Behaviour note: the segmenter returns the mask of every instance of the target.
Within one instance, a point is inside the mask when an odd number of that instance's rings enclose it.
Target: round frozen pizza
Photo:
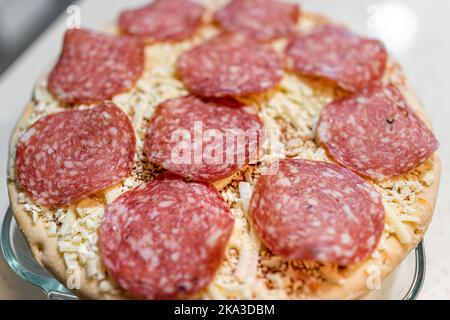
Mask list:
[[[380,41],[366,38],[321,16],[281,0],[191,1],[171,11],[171,0],[160,0],[141,8],[126,8],[118,14],[117,27],[99,31],[80,29],[67,31],[59,60],[40,80],[11,138],[8,177],[9,198],[16,219],[38,261],[78,297],[96,299],[353,299],[362,297],[389,275],[421,240],[432,218],[439,184],[440,172],[438,144],[420,103],[399,66]],[[172,22],[167,32],[159,13],[167,11]]]

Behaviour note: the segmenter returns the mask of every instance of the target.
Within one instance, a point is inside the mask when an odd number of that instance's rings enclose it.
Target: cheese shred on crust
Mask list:
[[[386,223],[384,233],[376,251],[366,261],[344,268],[312,261],[287,261],[271,253],[259,240],[252,226],[248,206],[252,190],[262,170],[275,160],[289,157],[331,162],[324,149],[315,142],[314,133],[319,112],[327,104],[339,98],[345,97],[346,93],[324,80],[300,77],[286,72],[280,84],[274,89],[264,94],[246,97],[241,100],[257,111],[266,128],[280,131],[281,144],[271,144],[271,152],[261,158],[257,165],[249,165],[230,178],[216,184],[230,207],[235,220],[234,230],[220,268],[208,287],[193,298],[207,299],[289,299],[312,298],[354,298],[369,291],[369,269],[379,268],[381,277],[387,276],[420,241],[430,220],[435,201],[439,176],[439,162],[437,156],[433,156],[418,168],[403,177],[382,182],[369,181],[381,195],[386,209]],[[131,91],[114,97],[113,101],[129,115],[137,135],[138,153],[132,175],[122,183],[65,208],[49,209],[36,206],[14,180],[14,146],[17,138],[32,124],[41,117],[64,109],[46,89],[46,75],[37,84],[32,102],[23,120],[18,126],[11,145],[8,173],[11,201],[16,217],[32,247],[37,259],[46,266],[62,281],[67,285],[71,275],[80,274],[81,285],[73,290],[82,296],[92,298],[127,298],[126,294],[109,277],[100,260],[98,244],[98,231],[106,206],[123,193],[152,178],[163,171],[158,166],[148,162],[141,152],[147,124],[158,104],[167,99],[185,95],[187,91],[176,75],[175,64],[181,53],[216,35],[219,31],[210,25],[202,28],[193,39],[175,44],[153,44],[146,47],[146,71]],[[394,61],[390,61],[386,77],[400,88],[409,100],[412,107],[421,115],[421,108],[405,81],[401,69]],[[298,29],[306,31],[319,24],[326,23],[326,18],[304,12]],[[273,43],[274,48],[281,52],[286,44],[284,39]],[[38,230],[38,236],[34,237],[32,230]],[[36,249],[38,244],[45,249]]]

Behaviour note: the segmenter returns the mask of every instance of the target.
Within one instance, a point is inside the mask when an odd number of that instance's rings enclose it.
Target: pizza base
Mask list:
[[[369,292],[372,282],[385,279],[418,244],[421,240],[431,220],[437,197],[440,175],[440,166],[439,157],[436,152],[424,165],[432,168],[427,172],[432,178],[432,183],[424,187],[411,205],[424,208],[417,216],[415,223],[405,223],[403,230],[411,240],[404,244],[394,232],[389,232],[385,239],[381,256],[376,257],[372,256],[362,262],[337,271],[335,267],[329,266],[330,279],[322,279],[313,273],[306,279],[298,279],[309,284],[314,290],[308,290],[300,294],[288,294],[286,298],[317,299],[353,299],[358,298]],[[122,290],[101,290],[98,280],[88,277],[85,268],[81,268],[80,273],[75,276],[67,272],[67,267],[58,248],[58,237],[49,237],[45,222],[40,219],[32,223],[29,214],[18,200],[19,193],[24,192],[11,177],[8,181],[8,187],[11,207],[18,224],[29,244],[35,258],[43,267],[47,269],[62,283],[69,287],[75,285],[79,279],[80,289],[72,289],[73,292],[81,298],[94,299],[130,299]],[[400,68],[394,64],[396,76],[396,84],[405,95],[411,106],[429,126],[430,123],[423,114],[420,102],[406,80]],[[10,162],[14,159],[14,148],[21,133],[33,113],[34,104],[30,103],[21,117],[10,141]],[[310,21],[326,22],[327,20],[320,15],[303,13],[309,16]],[[259,277],[259,282],[254,284],[257,292],[256,286],[266,281],[272,283],[273,279],[261,273]],[[220,190],[231,183],[234,179],[230,178],[215,184]],[[215,295],[205,291],[198,294],[193,298],[215,298]],[[212,282],[221,282],[223,277],[220,271]],[[236,298],[249,298],[244,295],[240,297]],[[325,86],[330,84],[324,80]],[[322,266],[326,271],[328,266]],[[266,298],[274,298],[270,296]]]

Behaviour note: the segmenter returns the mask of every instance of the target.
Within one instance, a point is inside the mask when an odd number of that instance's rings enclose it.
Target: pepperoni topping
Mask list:
[[[312,260],[344,266],[360,261],[369,255],[376,247],[384,228],[384,210],[380,195],[366,182],[351,171],[339,166],[325,162],[290,159],[274,163],[270,171],[278,174],[262,175],[255,186],[250,205],[255,228],[263,241],[271,251],[288,259]]]
[[[135,150],[135,137],[133,128],[126,114],[112,103],[106,103],[91,109],[66,111],[52,114],[40,119],[25,132],[19,140],[16,153],[16,167],[18,180],[35,202],[50,206],[65,206],[88,195],[120,182],[130,174],[134,162]]]
[[[371,87],[352,97],[328,105],[321,111],[317,132],[317,137],[326,148],[335,161],[361,175],[380,180],[405,174],[418,166],[431,156],[438,147],[438,143],[433,134],[408,105],[403,96],[395,86],[389,84]]]
[[[107,208],[100,232],[101,254],[108,273],[125,289],[134,297],[142,299],[168,299],[183,298],[199,291],[208,285],[220,265],[233,225],[233,219],[225,202],[218,192],[209,186],[198,183],[189,183],[182,179],[170,174],[163,174],[150,183],[144,184],[122,195]]]
[[[126,11],[122,12],[119,18],[119,27],[124,33],[144,38],[145,40],[152,41],[182,40],[191,37],[201,25],[205,10],[201,5],[189,0],[157,0],[141,8]]]
[[[286,57],[289,68],[293,71],[302,75],[323,77],[335,82],[341,87],[349,91],[358,91],[380,80],[384,73],[386,66],[388,56],[385,48],[381,41],[363,38],[353,34],[345,28],[327,25],[319,28],[307,35],[298,35],[291,40],[286,49]]]
[[[185,53],[179,58],[177,68],[181,78],[188,90],[196,95],[208,97],[238,96],[263,92],[277,85],[283,76],[283,70],[281,61],[277,53],[271,47],[246,41],[243,37],[233,36],[219,36]]]
[[[188,96],[179,98],[168,100],[159,105],[149,125],[144,146],[144,151],[150,161],[160,164],[168,170],[191,180],[213,182],[229,176],[249,162],[256,159],[261,138],[260,131],[263,127],[258,117],[251,108],[225,104],[220,104],[212,102],[205,102],[193,96]]]
[[[75,29],[66,31],[62,54],[57,64],[49,76],[48,83],[48,90],[60,100],[66,103],[81,104],[89,104],[103,101],[130,89],[141,75],[144,69],[144,45],[137,40],[126,37],[116,37],[86,30]]]
[[[269,0],[233,0],[223,8],[214,14],[214,19],[225,31],[233,33],[239,33],[244,35],[250,39],[260,41],[268,41],[291,34],[294,30],[299,18],[300,13],[299,6],[295,4],[291,4],[279,1]]]

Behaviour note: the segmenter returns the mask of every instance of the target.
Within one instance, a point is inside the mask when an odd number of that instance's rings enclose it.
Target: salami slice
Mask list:
[[[369,255],[376,247],[384,228],[384,210],[380,195],[366,182],[351,171],[337,165],[323,162],[294,159],[280,160],[277,168],[270,169],[278,174],[262,175],[256,185],[251,200],[250,207],[256,231],[270,250],[290,260],[312,260],[344,266],[360,261]]]
[[[184,298],[199,291],[208,285],[220,265],[225,249],[233,227],[233,219],[227,206],[220,194],[209,186],[199,183],[188,183],[183,179],[167,173],[122,195],[107,208],[100,230],[100,242],[102,259],[109,274],[133,297],[143,299],[165,299]]]
[[[125,91],[129,90],[141,75],[144,69],[144,45],[137,40],[127,37],[116,37],[86,30],[68,30],[65,35],[63,48],[61,56],[57,64],[49,75],[48,84],[48,90],[60,100],[66,103],[81,104],[87,104],[101,102]]]
[[[182,40],[191,37],[201,25],[203,16],[205,12],[204,7],[190,0],[157,0],[145,6],[137,9],[127,10],[121,13],[118,22],[120,29],[126,34],[140,37],[148,41],[164,41],[173,40],[173,41]]]
[[[272,0],[233,0],[223,8],[214,14],[214,19],[225,31],[233,33],[240,33],[253,40],[264,41],[268,41],[291,34],[294,30],[299,18],[300,10],[298,5]]]
[[[134,162],[135,152],[135,134],[127,115],[112,103],[106,103],[92,109],[64,111],[49,115],[39,120],[28,129],[18,141],[16,153],[16,167],[18,180],[34,201],[40,204],[51,206],[65,206],[83,197],[120,182],[130,174]]]
[[[318,124],[317,135],[318,139],[326,148],[335,161],[361,175],[380,180],[402,175],[417,167],[432,155],[438,147],[438,143],[433,134],[408,105],[404,97],[395,86],[390,84],[373,86],[352,97],[328,105],[321,112]]]
[[[360,37],[341,27],[327,25],[319,28],[307,35],[299,35],[292,38],[286,49],[286,56],[288,67],[295,72],[304,75],[317,76],[329,79],[335,82],[341,87],[349,91],[358,91],[380,80],[384,73],[388,57],[387,52],[383,44],[379,41]]]
[[[149,125],[145,141],[144,151],[150,161],[160,164],[166,169],[190,180],[213,182],[229,176],[249,162],[256,159],[259,145],[264,137],[261,133],[262,125],[258,117],[252,109],[247,107],[236,107],[236,105],[220,104],[211,101],[205,102],[193,96],[188,96],[164,101],[157,109]]]
[[[183,54],[178,61],[177,68],[181,78],[187,88],[190,92],[200,96],[209,97],[238,96],[263,92],[277,85],[283,76],[283,70],[281,61],[277,53],[268,46],[250,42],[239,36],[221,35]]]

